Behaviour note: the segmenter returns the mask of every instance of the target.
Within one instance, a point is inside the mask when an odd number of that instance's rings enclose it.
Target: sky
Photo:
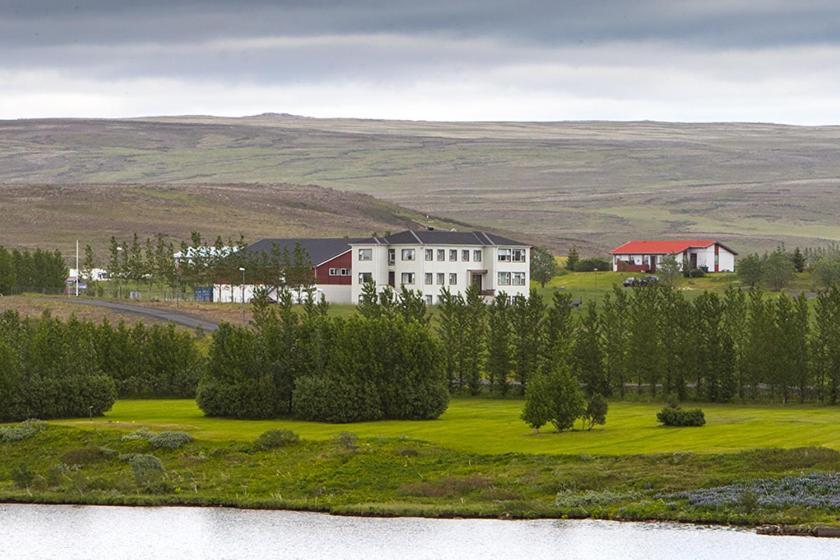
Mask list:
[[[120,117],[192,114],[236,116],[273,112],[311,116],[440,120],[591,120],[742,121],[819,125],[840,123],[840,3],[836,0],[580,0],[186,0],[0,0],[0,119],[48,117]]]

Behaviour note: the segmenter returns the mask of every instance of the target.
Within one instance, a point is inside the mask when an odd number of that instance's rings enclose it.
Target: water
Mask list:
[[[0,559],[17,560],[163,560],[340,559],[457,560],[509,558],[576,560],[651,560],[664,559],[709,560],[840,559],[840,540],[797,537],[760,536],[748,531],[666,524],[544,520],[534,521],[395,519],[353,518],[311,513],[200,508],[152,508],[0,505]]]

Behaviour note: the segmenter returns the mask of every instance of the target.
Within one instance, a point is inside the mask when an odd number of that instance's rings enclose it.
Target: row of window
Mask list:
[[[328,275],[332,277],[341,276],[351,276],[351,270],[347,268],[329,268]]]
[[[424,253],[425,261],[430,262],[435,261],[444,261],[457,262],[460,258],[460,262],[482,262],[482,249],[437,249],[425,248]],[[510,262],[525,263],[527,254],[526,249],[498,249],[498,262]],[[415,248],[402,248],[400,253],[401,261],[414,261],[416,257]],[[369,248],[362,248],[358,250],[358,261],[371,261],[373,257],[373,250]],[[390,248],[388,252],[388,264],[394,264],[396,260],[396,249]]]
[[[497,272],[497,286],[525,286],[526,284],[525,272]]]
[[[526,277],[524,272],[497,272],[497,285],[502,286],[526,286]],[[424,273],[424,284],[428,286],[433,285],[443,286],[447,278],[447,274],[443,273]],[[401,273],[400,282],[404,285],[414,285],[416,277],[414,272],[406,272]],[[364,284],[373,281],[373,275],[369,272],[359,273],[359,283]],[[458,281],[458,273],[448,273],[448,282],[449,285],[457,285]]]

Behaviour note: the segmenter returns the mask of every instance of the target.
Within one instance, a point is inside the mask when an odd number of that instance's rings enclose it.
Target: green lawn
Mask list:
[[[840,450],[840,408],[811,406],[703,405],[708,424],[701,428],[667,428],[658,426],[654,416],[662,404],[611,402],[606,425],[590,432],[580,431],[555,433],[550,427],[535,435],[520,419],[522,400],[463,399],[454,399],[448,410],[440,419],[432,421],[386,421],[336,425],[287,420],[235,420],[204,417],[192,400],[122,400],[102,419],[60,421],[64,424],[129,429],[145,426],[155,429],[173,429],[190,431],[200,439],[249,441],[267,429],[285,428],[297,431],[304,439],[326,439],[339,432],[350,431],[361,437],[395,437],[404,436],[463,451],[492,454],[515,452],[560,454],[581,453],[604,455],[639,454],[684,451],[703,453],[729,452],[764,447],[790,448],[808,446],[822,446]]]

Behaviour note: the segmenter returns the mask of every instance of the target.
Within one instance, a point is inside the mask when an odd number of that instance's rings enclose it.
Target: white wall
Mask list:
[[[498,250],[502,247],[490,246],[448,245],[423,245],[419,244],[393,245],[388,246],[371,244],[361,245],[353,244],[352,267],[353,272],[351,296],[351,301],[357,303],[362,292],[360,273],[371,273],[379,291],[389,285],[389,272],[393,270],[395,277],[395,289],[400,289],[403,273],[414,273],[414,284],[406,284],[407,288],[419,291],[429,301],[429,296],[433,305],[438,303],[441,289],[447,287],[453,294],[465,292],[470,284],[473,271],[487,271],[482,274],[482,290],[492,290],[503,291],[511,295],[528,295],[530,283],[530,250],[526,248],[526,263],[498,262]],[[523,286],[498,286],[498,272],[522,272],[525,277]],[[360,249],[370,249],[374,257],[371,261],[359,261]],[[414,249],[414,260],[402,260],[402,249]],[[388,249],[394,249],[395,261],[393,266],[388,264]],[[426,261],[426,249],[432,249],[432,261]],[[450,250],[457,250],[457,259],[450,260]],[[465,261],[462,256],[465,250],[469,250],[469,260]],[[481,261],[475,261],[475,251],[480,251]],[[450,274],[456,274],[456,283],[450,283]],[[437,260],[440,249],[444,251],[443,260]],[[431,274],[431,285],[426,283],[426,274]],[[443,274],[443,284],[439,282],[439,274]]]
[[[215,284],[213,287],[213,301],[220,303],[242,303],[244,294],[244,302],[247,303],[252,300],[256,289],[265,288],[263,285],[241,285]],[[347,285],[331,285],[319,284],[314,286],[315,291],[314,296],[317,301],[323,295],[326,301],[330,303],[350,303],[351,286]],[[292,294],[293,303],[299,303],[298,298],[298,291],[294,290],[290,290]],[[301,298],[305,298],[305,293],[301,292]]]

